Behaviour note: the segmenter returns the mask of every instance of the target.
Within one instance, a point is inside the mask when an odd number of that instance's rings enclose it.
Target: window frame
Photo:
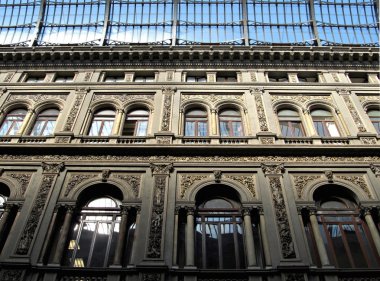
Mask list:
[[[311,116],[314,128],[318,136],[322,137],[341,137],[342,135],[337,123],[334,115],[331,111],[323,108],[317,108],[312,110],[311,109],[310,116]],[[333,123],[338,134],[338,136],[332,136],[329,130],[327,124],[329,123]],[[329,116],[313,116],[313,112],[318,110],[322,110],[329,113],[331,115]],[[319,130],[317,125],[316,127],[316,123],[322,124],[321,125],[324,134],[320,134]]]
[[[59,119],[60,110],[61,109],[57,108],[51,107],[53,108],[47,108],[43,110],[40,111],[37,115],[34,121],[33,126],[30,132],[30,136],[39,137],[53,136],[54,134],[57,123],[58,117]],[[45,131],[49,122],[54,122],[54,124],[52,130],[48,132],[48,134],[47,135]],[[42,120],[43,124],[42,128],[38,134],[34,132],[39,128],[36,127],[38,122],[41,122]],[[56,115],[48,114],[43,113],[49,110],[56,110],[57,114]]]
[[[150,114],[150,110],[145,108],[135,108],[128,111],[124,120],[122,135],[125,136],[141,137],[145,137],[148,135],[149,125]],[[136,134],[138,133],[139,124],[141,123],[146,123],[146,127],[143,135]],[[133,134],[126,134],[126,127],[128,124],[132,124],[133,121]],[[145,115],[141,114],[137,115],[133,115],[132,113],[137,111],[145,111],[146,113]],[[140,118],[136,120],[128,120],[128,118]]]
[[[22,126],[25,120],[26,116],[28,112],[27,109],[23,108],[17,108],[8,112],[2,122],[0,128],[0,132],[1,132],[5,123],[10,121],[11,123],[6,133],[1,135],[0,136],[6,136],[17,135],[18,132],[19,134],[20,129]],[[18,110],[24,110],[25,112],[25,114],[24,115],[18,114],[20,115],[13,114],[11,113],[16,111]],[[14,134],[10,134],[10,131],[14,128],[16,123],[19,123],[19,127],[18,127],[17,131],[14,132]],[[17,118],[18,116],[22,116],[22,120],[8,120],[8,118],[12,117]]]
[[[184,125],[184,136],[189,137],[208,137],[209,135],[208,114],[206,109],[202,108],[191,108],[185,112]],[[193,129],[194,128],[193,134],[189,135],[187,133],[187,124],[190,123],[194,123]],[[203,135],[199,134],[201,131],[199,130],[199,124],[205,124],[206,128],[205,133],[207,134]],[[190,112],[195,110],[204,111],[204,115],[197,115],[191,116],[193,115],[188,115],[192,113]],[[190,120],[188,119],[194,119],[196,120],[191,120],[191,122],[189,122]]]
[[[244,130],[244,126],[241,113],[239,109],[233,108],[225,108],[218,111],[218,120],[220,136],[223,137],[244,137],[245,135]],[[239,114],[235,116],[227,115],[223,115],[223,111],[224,112],[229,110],[233,111]],[[228,135],[223,135],[222,125],[220,124],[225,123],[227,124],[228,131],[227,129]],[[236,131],[234,128],[233,123],[240,123],[240,134],[236,134]],[[233,118],[239,118],[239,120],[235,119]],[[238,133],[239,131],[239,130],[237,130]]]
[[[88,136],[97,137],[106,137],[112,135],[113,128],[115,124],[116,114],[116,113],[115,109],[111,108],[103,108],[96,110],[94,114],[92,116],[90,125],[88,131]],[[105,135],[103,135],[103,131],[105,122],[111,120],[111,114],[107,114],[103,115],[98,113],[105,111],[109,111],[113,111],[112,125],[109,134]],[[98,131],[97,129],[97,134],[92,134],[92,129],[96,121],[100,121],[100,125]],[[109,119],[105,119],[106,118],[110,118]],[[96,119],[99,118],[99,120]],[[104,119],[100,119],[103,118],[105,118]]]
[[[281,133],[283,137],[297,138],[298,137],[304,137],[306,136],[306,132],[304,128],[303,123],[298,111],[294,109],[290,108],[282,108],[277,111],[277,117],[279,122],[280,128]],[[281,111],[286,111],[284,110],[292,111],[296,113],[296,115],[290,116],[291,115],[285,116],[280,116]],[[300,124],[299,128],[301,133],[302,134],[297,136],[294,131],[295,129],[294,124]],[[287,129],[288,127],[287,134],[283,134],[282,123],[286,123],[288,124]],[[289,135],[288,131],[289,132],[291,133]],[[293,120],[290,119],[295,119]]]

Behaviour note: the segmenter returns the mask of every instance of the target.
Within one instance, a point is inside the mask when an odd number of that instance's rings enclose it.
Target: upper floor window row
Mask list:
[[[0,129],[0,136],[8,135],[12,135],[25,134],[32,136],[49,136],[54,134],[55,129],[60,110],[56,108],[50,108],[43,110],[36,114],[32,112],[28,112],[25,108],[20,108],[11,111],[5,116],[2,122]]]

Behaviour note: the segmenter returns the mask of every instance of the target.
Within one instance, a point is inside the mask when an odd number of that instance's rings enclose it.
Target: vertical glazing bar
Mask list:
[[[310,15],[310,19],[312,24],[312,29],[314,36],[314,42],[317,46],[321,46],[321,42],[320,39],[316,22],[315,9],[314,4],[314,0],[309,0]]]
[[[172,5],[172,24],[171,45],[174,46],[177,44],[177,33],[178,15],[178,8],[179,6],[178,1],[181,1],[179,0],[173,0]],[[165,13],[166,11],[166,6],[165,8]],[[166,16],[166,13],[165,14]],[[165,19],[166,21],[166,18]]]
[[[37,24],[36,22],[35,30],[30,43],[30,46],[34,46],[38,44],[38,38],[40,34],[42,31],[43,21],[45,13],[46,5],[46,1],[48,0],[41,0],[40,5],[40,9]]]
[[[101,41],[99,44],[102,46],[107,44],[106,40],[107,36],[107,33],[108,27],[110,24],[110,16],[111,0],[106,0],[106,4],[105,8],[104,19],[103,31],[102,34]],[[98,16],[99,14],[100,10],[99,12],[98,10]],[[100,5],[102,4],[100,3],[99,3]]]
[[[243,33],[244,45],[247,46],[249,45],[248,25],[248,17],[247,4],[247,0],[242,0],[242,14],[243,18],[242,19],[243,29]]]

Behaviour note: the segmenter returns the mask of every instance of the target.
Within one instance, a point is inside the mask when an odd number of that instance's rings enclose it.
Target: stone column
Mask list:
[[[246,265],[249,267],[256,266],[257,264],[256,259],[256,255],[255,251],[253,234],[252,227],[251,214],[250,209],[246,208],[243,209],[244,227],[244,231],[246,244],[247,260],[248,264]]]
[[[64,220],[63,225],[60,232],[58,241],[55,253],[53,259],[52,263],[55,264],[60,264],[62,256],[63,251],[66,244],[67,237],[70,229],[73,214],[75,207],[76,206],[70,205],[66,206],[65,207],[67,208],[66,213]]]
[[[8,220],[9,215],[13,206],[14,205],[6,204],[5,202],[4,207],[4,211],[0,221],[0,237],[2,237],[4,229],[5,226]]]
[[[263,209],[261,206],[259,209],[260,218],[260,222],[261,236],[264,254],[265,262],[266,266],[271,266],[271,257],[269,248],[269,244],[268,237],[266,229],[266,224]]]
[[[121,266],[121,261],[125,244],[125,240],[127,235],[127,231],[128,213],[128,207],[124,206],[121,206],[121,220],[119,228],[119,234],[116,246],[114,259],[113,261],[113,265],[116,266]]]
[[[122,119],[124,115],[124,110],[122,109],[118,109],[116,112],[115,121],[112,130],[112,135],[119,135],[120,133],[120,126],[122,122]]]
[[[178,226],[179,220],[179,215],[180,207],[176,207],[175,209],[174,226],[174,232],[173,249],[173,256],[172,260],[174,265],[178,264],[177,257],[178,238],[178,230],[179,224]]]
[[[34,110],[32,109],[28,109],[28,111],[25,117],[19,130],[17,134],[21,134],[20,135],[24,134],[26,129],[29,124],[31,119],[34,114]]]
[[[217,133],[217,126],[218,122],[217,117],[217,113],[215,109],[212,109],[211,112],[211,118],[210,122],[211,128],[211,133],[212,135],[216,135]]]
[[[192,208],[187,208],[187,215],[186,236],[186,266],[190,267],[194,266],[194,244],[195,246],[194,237],[194,209]]]
[[[52,241],[53,235],[53,234],[55,227],[57,216],[58,211],[61,206],[60,205],[56,205],[58,206],[55,206],[53,214],[48,230],[44,243],[43,248],[41,252],[41,261],[44,262],[45,256],[47,252],[47,250],[50,246]]]
[[[138,237],[137,239],[139,232],[138,234],[138,229],[140,222],[140,220],[141,206],[137,205],[138,206],[134,206],[134,208],[136,212],[136,218],[135,225],[136,223],[136,228],[134,232],[133,242],[131,252],[130,259],[128,263],[129,264],[135,264],[136,262],[136,253],[138,245],[137,246]]]
[[[316,215],[316,210],[314,209],[309,209],[309,216],[310,222],[315,240],[317,247],[318,252],[321,262],[322,266],[326,266],[331,264],[330,263],[324,243],[322,236],[319,230],[319,227]]]
[[[376,248],[377,250],[378,255],[380,255],[380,236],[376,226],[373,220],[371,213],[371,209],[369,208],[364,208],[363,213],[364,213],[364,217],[370,232]]]

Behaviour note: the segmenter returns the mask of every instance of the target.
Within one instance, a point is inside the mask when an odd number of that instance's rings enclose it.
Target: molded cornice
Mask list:
[[[42,47],[8,47],[0,48],[0,64],[10,65],[57,64],[79,64],[83,65],[112,64],[128,64],[132,63],[162,65],[170,63],[190,63],[195,62],[224,63],[238,65],[244,65],[266,63],[295,64],[300,63],[304,64],[345,65],[372,65],[377,66],[379,62],[379,48],[369,47],[345,47],[341,46],[327,47],[273,46],[253,46],[249,47],[239,46],[196,46],[176,47],[133,45],[129,46],[64,46]]]

